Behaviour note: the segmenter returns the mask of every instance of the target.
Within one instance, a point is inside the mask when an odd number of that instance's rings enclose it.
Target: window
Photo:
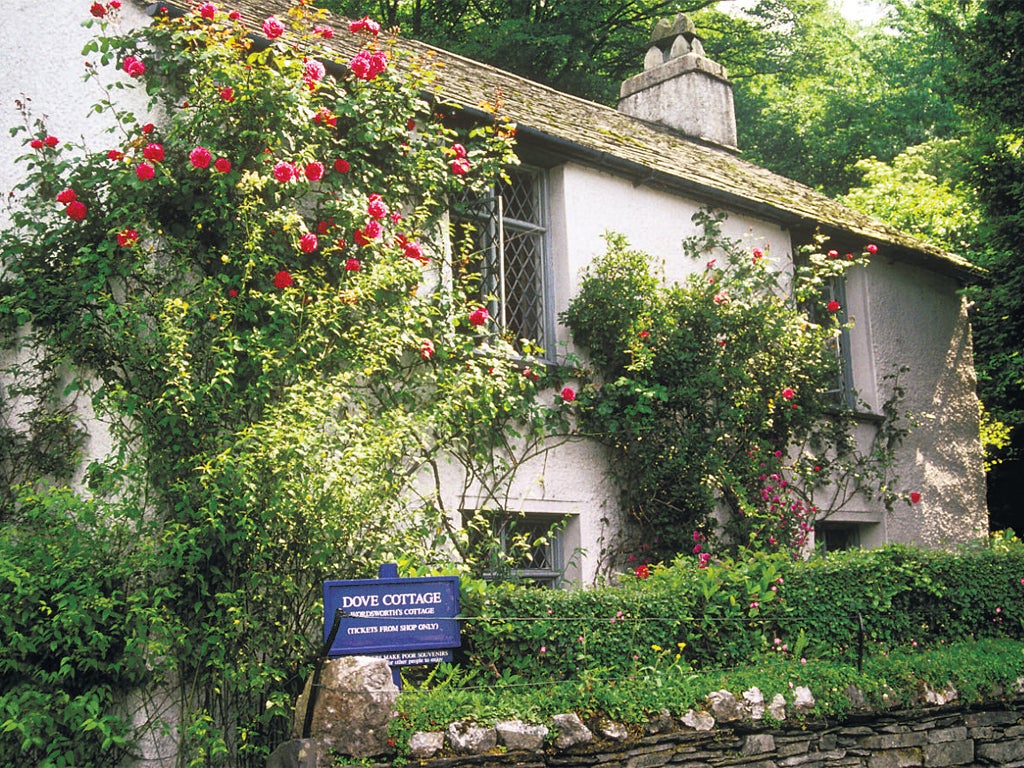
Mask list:
[[[837,302],[840,308],[836,318],[841,326],[839,334],[830,341],[830,347],[838,359],[838,374],[833,388],[828,391],[838,406],[856,410],[857,403],[853,383],[850,330],[847,326],[849,319],[845,279],[841,277],[833,277],[828,280],[825,288],[822,305],[826,306],[833,301]],[[819,316],[818,320],[825,320]]]
[[[843,551],[860,547],[860,525],[848,523],[822,523],[815,527],[815,540],[822,552]]]
[[[483,512],[464,513],[464,524],[468,527],[471,546],[489,559],[485,579],[497,581],[515,581],[553,588],[559,586],[563,575],[562,535],[566,520],[558,515],[538,515],[524,514],[500,519]]]
[[[474,266],[481,276],[481,293],[490,314],[506,336],[514,343],[521,339],[530,339],[550,353],[551,327],[549,313],[551,289],[546,244],[546,187],[544,174],[536,169],[518,168],[510,170],[508,181],[499,181],[487,198],[458,201],[453,207],[453,237],[464,252],[474,254]]]

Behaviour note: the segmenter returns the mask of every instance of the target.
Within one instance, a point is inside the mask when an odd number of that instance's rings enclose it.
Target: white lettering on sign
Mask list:
[[[409,606],[433,604],[440,604],[442,601],[442,592],[428,592],[426,593],[403,593],[387,594],[383,595],[382,600],[383,605],[388,606]]]
[[[344,595],[342,598],[342,608],[346,610],[353,608],[357,608],[378,607],[379,596],[374,594],[356,594],[354,595]]]
[[[351,635],[358,634],[370,634],[378,632],[378,627],[374,626],[358,626],[354,627],[347,628],[347,634]]]

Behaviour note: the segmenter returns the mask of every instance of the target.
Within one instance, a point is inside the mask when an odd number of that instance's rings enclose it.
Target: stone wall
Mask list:
[[[737,727],[718,727],[707,732],[683,731],[619,740],[599,739],[561,751],[550,747],[537,752],[517,751],[419,761],[422,768],[471,768],[501,766],[524,768],[705,768],[732,766],[751,768],[776,768],[829,766],[867,768],[905,768],[913,766],[1024,766],[1024,699],[970,708],[952,705],[855,716],[841,723],[810,721],[778,728],[754,727],[748,723]]]

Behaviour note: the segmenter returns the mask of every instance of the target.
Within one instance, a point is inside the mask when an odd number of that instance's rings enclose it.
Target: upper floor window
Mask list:
[[[829,390],[837,405],[856,411],[857,397],[854,389],[850,331],[848,327],[849,317],[847,302],[846,282],[844,277],[833,277],[828,280],[825,290],[825,306],[835,301],[839,307],[837,319],[841,327],[839,332],[830,342],[831,349],[838,359],[838,373],[833,388]]]
[[[551,289],[549,261],[547,252],[546,195],[546,177],[540,170],[521,167],[509,170],[508,181],[500,180],[486,197],[457,201],[453,207],[453,235],[463,250],[472,253],[473,267],[480,273],[482,299],[502,332],[514,343],[522,339],[531,340],[551,354],[550,345],[552,330],[549,293]]]

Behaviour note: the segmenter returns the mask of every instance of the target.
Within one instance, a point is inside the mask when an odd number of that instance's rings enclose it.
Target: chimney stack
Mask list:
[[[737,151],[736,126],[732,87],[724,67],[706,57],[692,21],[681,12],[672,19],[662,19],[655,25],[644,61],[644,71],[625,80],[621,85],[618,110],[628,115],[654,123],[685,136],[733,151]]]

